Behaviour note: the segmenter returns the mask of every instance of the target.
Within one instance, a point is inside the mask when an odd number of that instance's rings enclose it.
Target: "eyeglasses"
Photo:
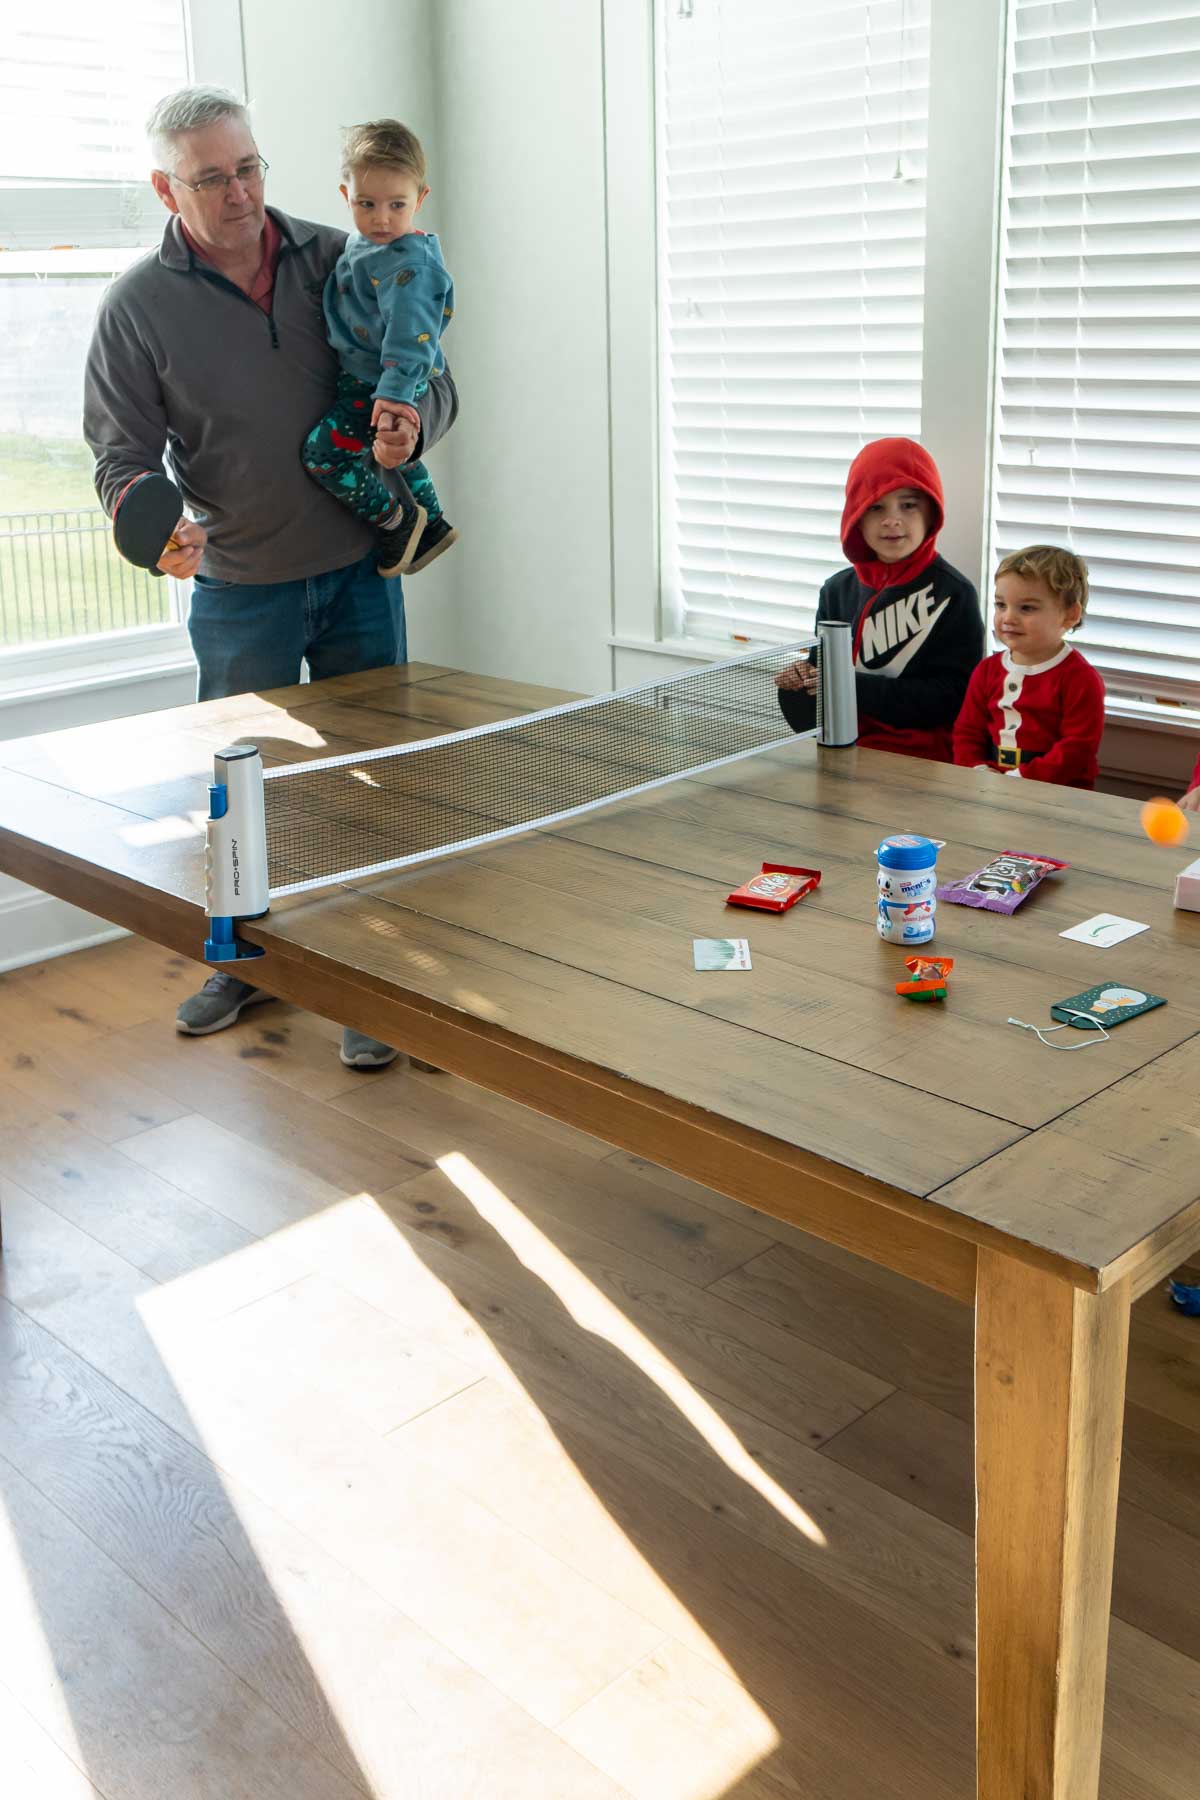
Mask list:
[[[161,171],[171,180],[195,193],[210,194],[227,190],[231,181],[235,180],[247,188],[261,184],[270,165],[260,156],[242,163],[232,174],[215,173],[204,177],[198,182],[189,182],[171,172]]]

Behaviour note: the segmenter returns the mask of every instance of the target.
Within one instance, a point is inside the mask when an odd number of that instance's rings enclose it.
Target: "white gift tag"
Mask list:
[[[743,938],[728,938],[724,939],[693,939],[694,965],[697,970],[743,970],[752,968],[748,940]]]
[[[1058,934],[1062,937],[1104,948],[1111,947],[1149,928],[1146,924],[1108,913],[1102,913]]]

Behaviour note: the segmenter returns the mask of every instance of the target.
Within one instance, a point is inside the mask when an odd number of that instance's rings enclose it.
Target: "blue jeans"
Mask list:
[[[298,683],[304,661],[313,680],[405,662],[407,651],[403,595],[399,579],[385,580],[376,572],[373,552],[357,563],[304,579],[266,584],[239,584],[195,575],[187,627],[198,666],[197,699],[201,701]]]

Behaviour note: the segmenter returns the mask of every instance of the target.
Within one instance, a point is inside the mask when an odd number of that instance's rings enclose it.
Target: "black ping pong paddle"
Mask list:
[[[175,484],[164,474],[148,472],[134,478],[121,492],[113,512],[113,534],[116,547],[125,560],[154,574],[162,574],[157,566],[159,559],[167,550],[180,548],[172,535],[184,512],[182,496]]]

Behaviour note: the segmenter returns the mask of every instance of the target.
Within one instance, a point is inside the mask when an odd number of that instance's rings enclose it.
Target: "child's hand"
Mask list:
[[[416,409],[403,403],[376,397],[373,405],[371,424],[376,433],[373,449],[375,460],[383,467],[394,468],[409,462],[415,452],[420,433],[420,416]]]
[[[416,408],[406,403],[376,396],[373,403],[371,422],[371,427],[392,431],[396,430],[402,421],[408,421],[419,430],[420,424],[420,416]]]
[[[1200,785],[1188,791],[1179,801],[1180,808],[1186,812],[1200,813]]]
[[[806,660],[795,663],[774,678],[777,687],[786,691],[801,691],[811,693],[816,691],[818,684],[818,673],[814,664]]]

